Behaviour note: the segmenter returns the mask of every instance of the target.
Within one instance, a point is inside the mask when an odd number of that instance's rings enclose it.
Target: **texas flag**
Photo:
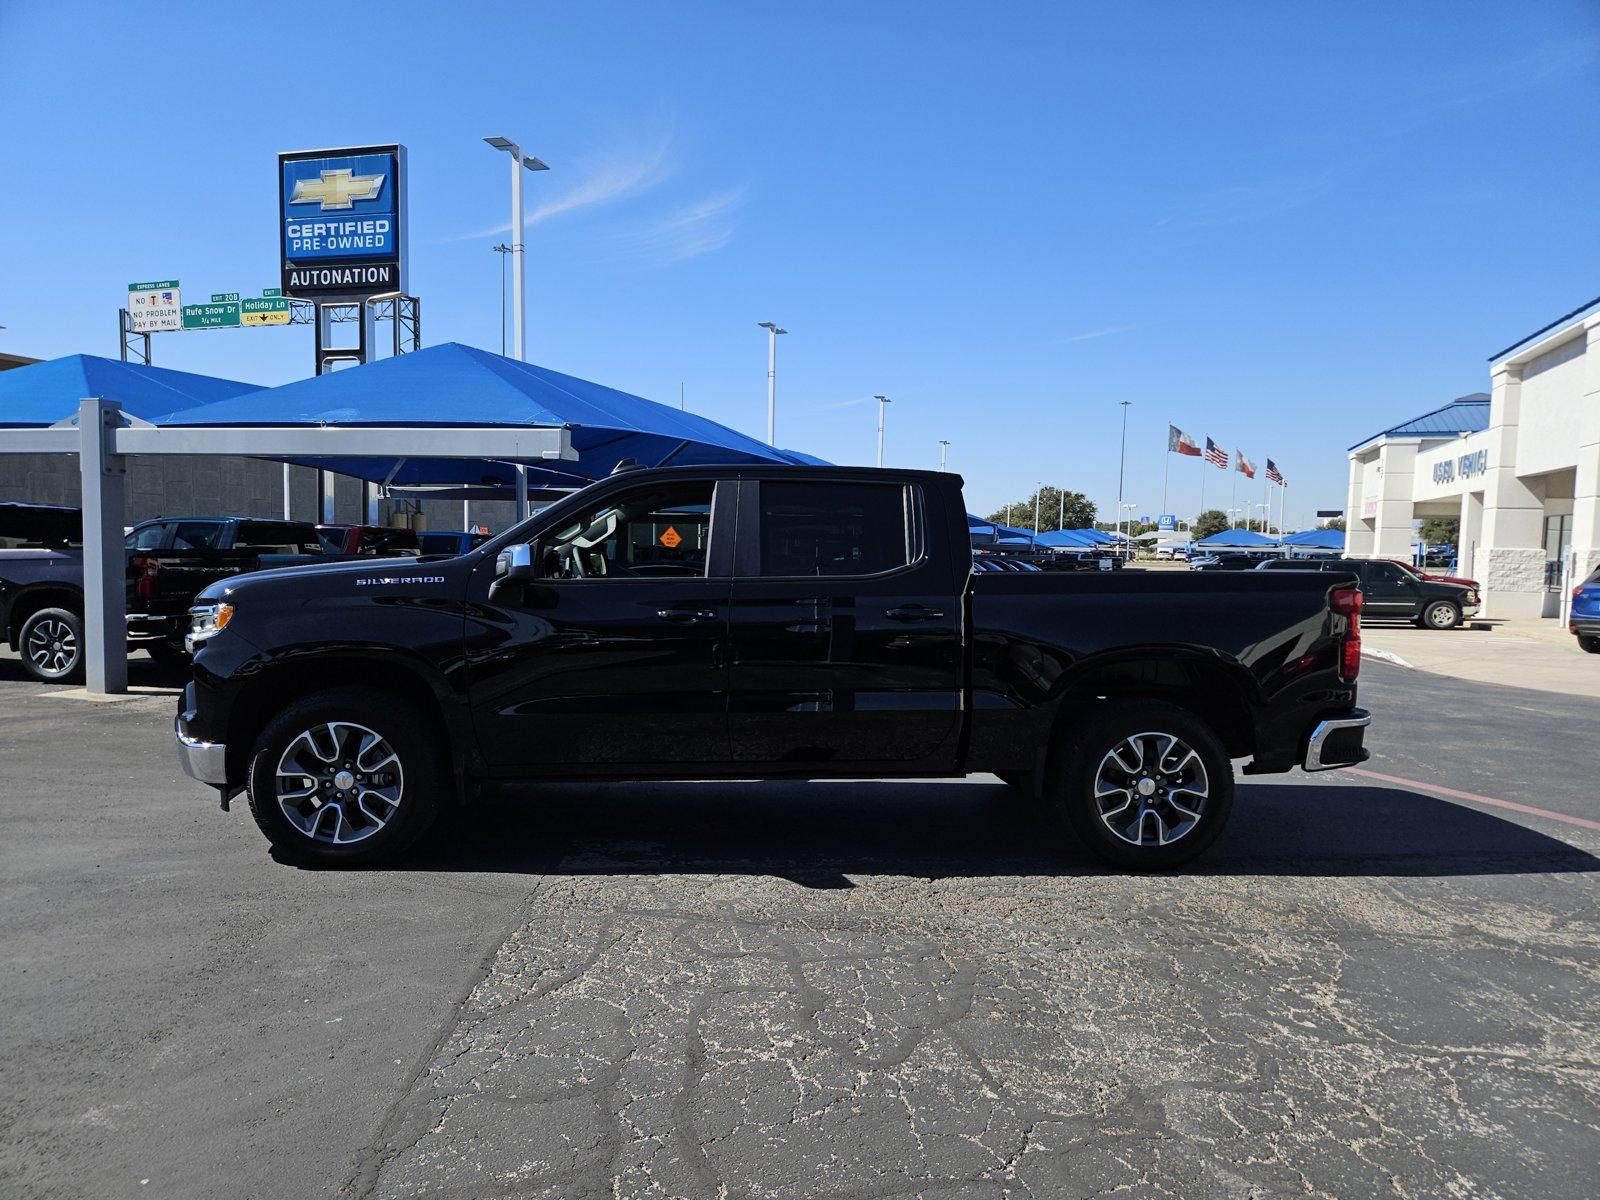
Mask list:
[[[1247,476],[1247,478],[1254,479],[1256,475],[1256,465],[1248,460],[1242,451],[1236,451],[1237,463],[1237,470]]]
[[[1183,455],[1200,457],[1202,452],[1195,440],[1175,426],[1169,425],[1169,437],[1168,452]]]

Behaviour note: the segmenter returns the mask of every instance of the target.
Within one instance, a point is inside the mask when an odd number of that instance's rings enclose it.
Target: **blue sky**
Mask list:
[[[1108,512],[1116,500],[1119,402],[1130,399],[1126,495],[1145,511],[1159,510],[1167,422],[1280,465],[1290,479],[1290,519],[1343,503],[1347,443],[1486,384],[1488,355],[1600,292],[1595,198],[1600,184],[1600,7],[1593,3],[1419,4],[342,4],[331,7],[82,4],[0,0],[0,326],[0,349],[23,354],[116,353],[115,314],[132,279],[180,278],[187,299],[274,285],[277,151],[398,140],[410,148],[412,289],[423,297],[424,339],[500,347],[499,257],[491,252],[508,219],[506,160],[479,139],[504,133],[554,168],[527,179],[530,359],[673,404],[683,383],[692,409],[759,436],[765,428],[765,336],[757,321],[780,321],[779,441],[842,462],[872,461],[876,393],[889,394],[888,463],[933,467],[942,437],[980,512],[1049,482],[1085,491]],[[275,384],[310,372],[308,328],[158,335],[157,364]],[[1190,513],[1199,497],[1197,460],[1174,460],[1170,508]],[[1213,469],[1208,501],[1228,486]]]

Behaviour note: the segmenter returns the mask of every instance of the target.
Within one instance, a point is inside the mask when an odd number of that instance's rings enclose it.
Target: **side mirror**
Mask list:
[[[495,571],[497,582],[528,581],[534,577],[532,550],[528,544],[518,544],[501,551],[497,557]]]
[[[526,544],[518,544],[504,549],[498,554],[495,564],[495,577],[490,587],[491,598],[504,587],[520,587],[532,581],[534,577],[533,558],[530,546]]]

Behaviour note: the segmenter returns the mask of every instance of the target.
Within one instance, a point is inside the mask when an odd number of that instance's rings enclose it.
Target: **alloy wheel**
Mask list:
[[[78,649],[75,633],[65,621],[49,616],[31,626],[24,651],[37,670],[52,675],[63,674],[69,670],[76,660]]]
[[[276,771],[277,802],[288,823],[309,839],[324,844],[347,845],[364,841],[381,831],[395,817],[402,799],[404,782],[401,761],[387,741],[374,730],[352,722],[328,722],[303,731],[291,739],[280,757]]]
[[[1099,820],[1115,837],[1134,846],[1166,846],[1190,834],[1203,817],[1210,790],[1208,773],[1199,754],[1179,737],[1165,732],[1153,731],[1128,735],[1103,756],[1095,775],[1093,800]]]

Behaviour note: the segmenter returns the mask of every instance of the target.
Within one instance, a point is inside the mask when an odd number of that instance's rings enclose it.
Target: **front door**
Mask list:
[[[740,542],[731,616],[730,727],[735,761],[820,769],[887,763],[933,771],[953,767],[961,716],[961,600],[951,580],[949,547],[931,547],[919,488],[898,483],[794,478],[745,483],[740,505]]]
[[[731,582],[716,549],[718,539],[732,536],[733,485],[704,481],[660,481],[612,492],[581,512],[562,517],[534,540],[537,579],[487,596],[493,562],[481,566],[471,588],[482,603],[469,605],[468,649],[471,701],[479,742],[491,767],[612,771],[620,763],[645,770],[674,770],[676,764],[726,765],[729,757],[724,650]],[[726,488],[728,504],[716,497]]]
[[[1411,619],[1417,615],[1418,593],[1414,579],[1393,562],[1370,561],[1360,564],[1361,587],[1364,594],[1364,614],[1374,617]]]

